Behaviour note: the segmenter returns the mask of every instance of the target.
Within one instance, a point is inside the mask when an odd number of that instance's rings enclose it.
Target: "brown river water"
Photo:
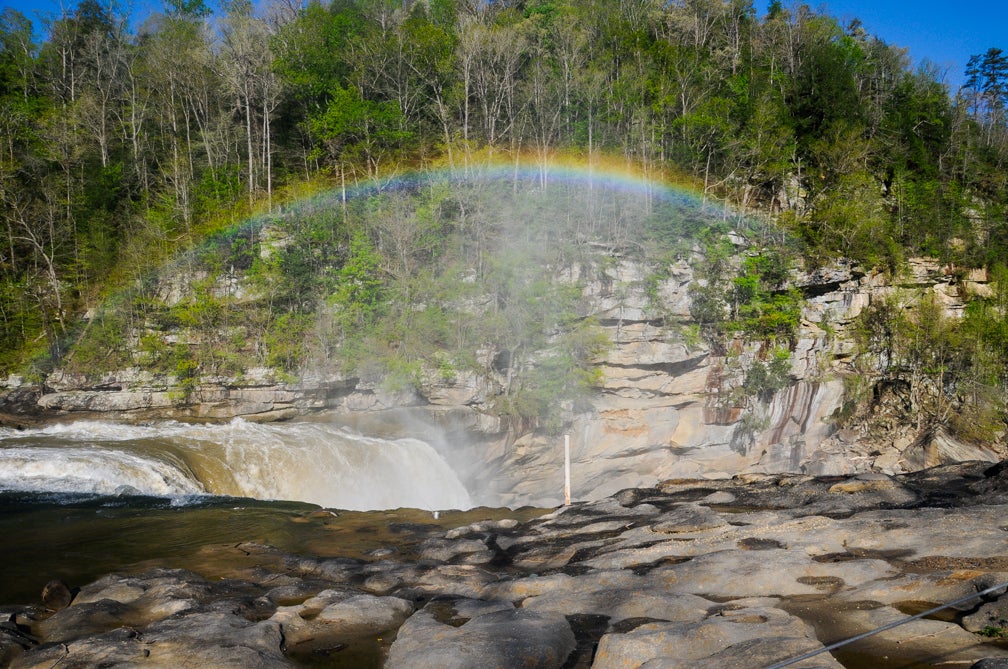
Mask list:
[[[260,425],[237,420],[227,424],[199,425],[169,422],[140,425],[93,421],[48,426],[26,430],[0,429],[0,553],[4,558],[0,576],[0,605],[36,602],[43,584],[58,577],[74,587],[106,574],[155,566],[185,567],[211,577],[223,570],[207,557],[215,546],[257,541],[288,551],[322,556],[337,555],[352,557],[405,537],[390,530],[411,522],[451,527],[494,514],[510,514],[509,510],[462,513],[451,509],[472,509],[474,502],[442,452],[420,438],[366,436],[339,424],[316,421]],[[338,515],[318,512],[320,508],[338,509]]]

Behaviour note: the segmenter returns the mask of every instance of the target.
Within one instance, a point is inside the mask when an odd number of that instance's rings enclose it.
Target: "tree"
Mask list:
[[[528,56],[527,41],[518,25],[486,25],[472,18],[464,19],[460,34],[458,59],[461,69],[463,92],[463,139],[467,142],[470,138],[471,113],[470,104],[474,102],[477,106],[482,139],[491,147],[497,146],[502,139],[513,132],[518,109],[517,89],[520,71]]]
[[[329,104],[323,113],[310,119],[310,127],[339,173],[343,175],[349,165],[363,163],[369,175],[377,175],[379,166],[383,158],[409,137],[409,133],[401,130],[401,113],[395,102],[374,102],[364,99],[356,88],[340,88],[331,93]]]
[[[271,123],[273,114],[279,105],[281,81],[272,69],[273,55],[269,48],[270,38],[267,23],[253,15],[251,3],[246,0],[235,0],[229,5],[223,34],[224,42],[222,66],[222,74],[228,88],[235,97],[236,106],[244,116],[246,144],[247,186],[251,203],[264,177],[266,192],[272,204],[273,177],[272,166],[273,155]]]
[[[315,151],[317,140],[313,135],[309,118],[321,114],[328,103],[330,92],[356,82],[352,53],[353,44],[368,31],[368,23],[357,3],[349,0],[339,0],[326,4],[313,0],[301,9],[293,20],[279,27],[271,39],[275,52],[274,69],[283,82],[283,88],[287,93],[280,107],[280,119],[286,132],[299,142],[298,155],[306,176],[319,168]]]
[[[992,47],[982,55],[972,55],[967,65],[965,87],[972,95],[973,116],[979,119],[984,129],[984,137],[986,146],[990,147],[995,144],[996,128],[1003,125],[1006,105],[1008,105],[1008,56],[1001,49]]]
[[[982,55],[972,55],[967,64],[965,86],[981,93],[988,110],[992,111],[1004,107],[1008,99],[1008,56],[999,48],[992,47]]]
[[[788,101],[795,124],[799,146],[804,147],[836,123],[860,124],[864,117],[858,90],[857,76],[865,58],[861,45],[853,38],[845,34],[833,18],[813,16],[802,21],[800,26],[798,55],[792,75],[792,85],[788,93]]]
[[[396,37],[402,45],[404,62],[417,82],[417,90],[426,103],[429,115],[435,119],[440,128],[444,145],[450,161],[452,157],[453,135],[457,121],[455,111],[457,103],[457,95],[454,77],[454,55],[458,38],[454,31],[454,10],[436,21],[436,7],[427,15],[416,11],[399,26],[400,34]]]
[[[25,100],[29,94],[29,86],[37,50],[32,37],[33,28],[31,22],[21,12],[5,7],[0,13],[0,98],[4,99],[15,96]]]

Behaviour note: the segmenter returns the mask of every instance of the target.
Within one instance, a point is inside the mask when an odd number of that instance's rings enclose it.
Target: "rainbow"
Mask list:
[[[402,192],[414,192],[433,184],[464,187],[479,184],[510,184],[514,186],[514,202],[518,204],[527,193],[529,200],[537,196],[539,205],[554,193],[558,194],[549,211],[539,210],[547,216],[579,214],[576,207],[584,203],[586,193],[593,193],[597,201],[609,197],[609,211],[637,209],[631,216],[682,222],[678,230],[669,228],[661,234],[666,242],[684,241],[703,230],[715,227],[725,233],[729,228],[739,232],[758,229],[753,217],[708,194],[693,180],[618,156],[596,154],[590,159],[580,155],[560,155],[544,161],[531,154],[479,153],[463,164],[451,164],[441,161],[425,167],[392,172],[362,180],[346,181],[345,185],[334,184],[332,179],[310,183],[299,192],[287,192],[278,198],[281,203],[271,211],[264,210],[220,228],[206,236],[196,249],[245,235],[256,235],[265,227],[281,230],[302,216],[345,207],[370,198]],[[764,222],[758,226],[765,234]],[[181,260],[177,255],[169,264]],[[575,208],[563,209],[565,203]]]
[[[280,208],[280,212],[292,212],[306,206],[314,207],[411,188],[434,182],[459,183],[488,182],[513,182],[532,189],[557,185],[572,187],[595,188],[672,203],[683,208],[704,209],[737,219],[745,216],[720,200],[704,193],[702,187],[691,181],[620,157],[597,155],[589,159],[582,156],[560,156],[544,161],[522,153],[516,159],[506,155],[493,156],[481,155],[462,165],[435,164],[427,168],[406,170],[348,183],[343,187],[328,188],[291,200]]]

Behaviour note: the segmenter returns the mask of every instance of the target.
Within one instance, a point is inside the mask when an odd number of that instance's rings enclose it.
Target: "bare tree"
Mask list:
[[[272,156],[270,118],[279,103],[280,82],[272,67],[273,56],[269,47],[270,35],[268,23],[252,15],[251,4],[236,1],[230,7],[222,29],[223,45],[219,66],[222,77],[244,119],[246,147],[247,182],[250,204],[264,177],[267,194],[272,194]]]

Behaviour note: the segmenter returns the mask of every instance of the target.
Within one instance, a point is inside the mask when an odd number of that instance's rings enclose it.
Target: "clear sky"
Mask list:
[[[46,18],[54,18],[62,14],[64,9],[71,10],[75,8],[80,4],[80,0],[0,0],[0,8],[12,8],[18,10],[34,22],[37,28]],[[138,19],[149,15],[154,12],[162,11],[165,5],[164,0],[98,0],[100,5],[114,7],[117,15],[124,15],[128,17],[132,26],[139,23]],[[215,0],[206,3],[211,6],[217,5]]]
[[[915,65],[926,59],[939,66],[946,73],[946,79],[954,92],[962,82],[964,70],[970,55],[983,53],[992,47],[1002,48],[1008,54],[1008,0],[872,0],[826,0],[822,2],[808,1],[810,7],[838,18],[843,26],[856,17],[860,19],[867,32],[878,37],[889,44],[908,48]],[[765,15],[769,0],[756,0],[755,6],[760,17]],[[784,0],[784,7],[792,6],[792,1]]]
[[[859,18],[868,32],[891,44],[908,48],[915,65],[924,59],[930,60],[947,73],[947,81],[954,91],[962,81],[964,69],[970,55],[985,52],[988,48],[997,47],[1008,53],[1008,0],[889,0],[809,0],[808,5],[836,17],[845,25],[850,19]],[[57,13],[61,5],[75,7],[78,0],[0,0],[0,7],[14,7],[33,19],[39,18],[40,13]],[[134,19],[162,6],[161,0],[111,0],[122,7],[128,7]],[[754,0],[759,16],[765,15],[769,0]],[[792,6],[795,0],[783,0],[786,7]]]

